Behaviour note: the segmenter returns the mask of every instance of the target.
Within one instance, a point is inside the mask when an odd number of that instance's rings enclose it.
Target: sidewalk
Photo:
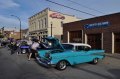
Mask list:
[[[120,59],[120,53],[115,53],[113,54],[109,53],[105,53],[106,56],[118,59]]]

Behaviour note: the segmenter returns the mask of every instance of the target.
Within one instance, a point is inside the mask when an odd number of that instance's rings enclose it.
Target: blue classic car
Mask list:
[[[43,49],[39,50],[39,51],[37,59],[39,62],[41,64],[45,66],[50,67],[52,66],[57,68],[58,70],[62,70],[67,69],[65,68],[69,65],[74,65],[87,62],[92,62],[93,64],[97,64],[99,59],[103,59],[105,56],[104,50],[92,50],[90,45],[81,43],[67,43],[61,44],[59,41],[51,37],[51,42],[54,39],[54,44],[53,41],[51,45],[52,45],[51,49],[47,49],[41,50]]]
[[[21,53],[24,54],[29,52],[29,48],[30,46],[26,43],[28,42],[24,40],[22,41],[21,41],[20,45]]]

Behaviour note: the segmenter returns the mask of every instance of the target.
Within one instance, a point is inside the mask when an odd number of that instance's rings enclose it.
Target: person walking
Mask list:
[[[36,58],[38,52],[37,49],[39,46],[38,40],[34,40],[32,45],[31,46],[31,50],[28,57],[29,62],[32,55],[33,54],[34,54]]]
[[[33,43],[33,42],[30,38],[27,42],[27,44],[29,47],[27,55],[29,58],[29,55],[31,51],[31,47]]]
[[[21,47],[21,40],[18,40],[17,43],[17,51],[16,49],[17,55],[21,54],[21,50],[20,45]]]
[[[11,41],[11,55],[14,54],[17,49],[17,44],[15,39],[12,43]]]

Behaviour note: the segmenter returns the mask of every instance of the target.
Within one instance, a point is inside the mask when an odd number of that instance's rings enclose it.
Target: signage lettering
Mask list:
[[[105,27],[109,26],[110,23],[107,21],[106,22],[102,22],[90,24],[87,24],[83,27],[87,29],[98,28]]]

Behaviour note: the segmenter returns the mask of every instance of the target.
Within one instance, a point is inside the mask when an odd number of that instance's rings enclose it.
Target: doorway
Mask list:
[[[92,49],[101,49],[102,45],[101,44],[102,39],[101,41],[102,37],[101,39],[102,35],[101,33],[98,34],[88,34],[87,36],[88,38],[87,43],[91,45]]]

